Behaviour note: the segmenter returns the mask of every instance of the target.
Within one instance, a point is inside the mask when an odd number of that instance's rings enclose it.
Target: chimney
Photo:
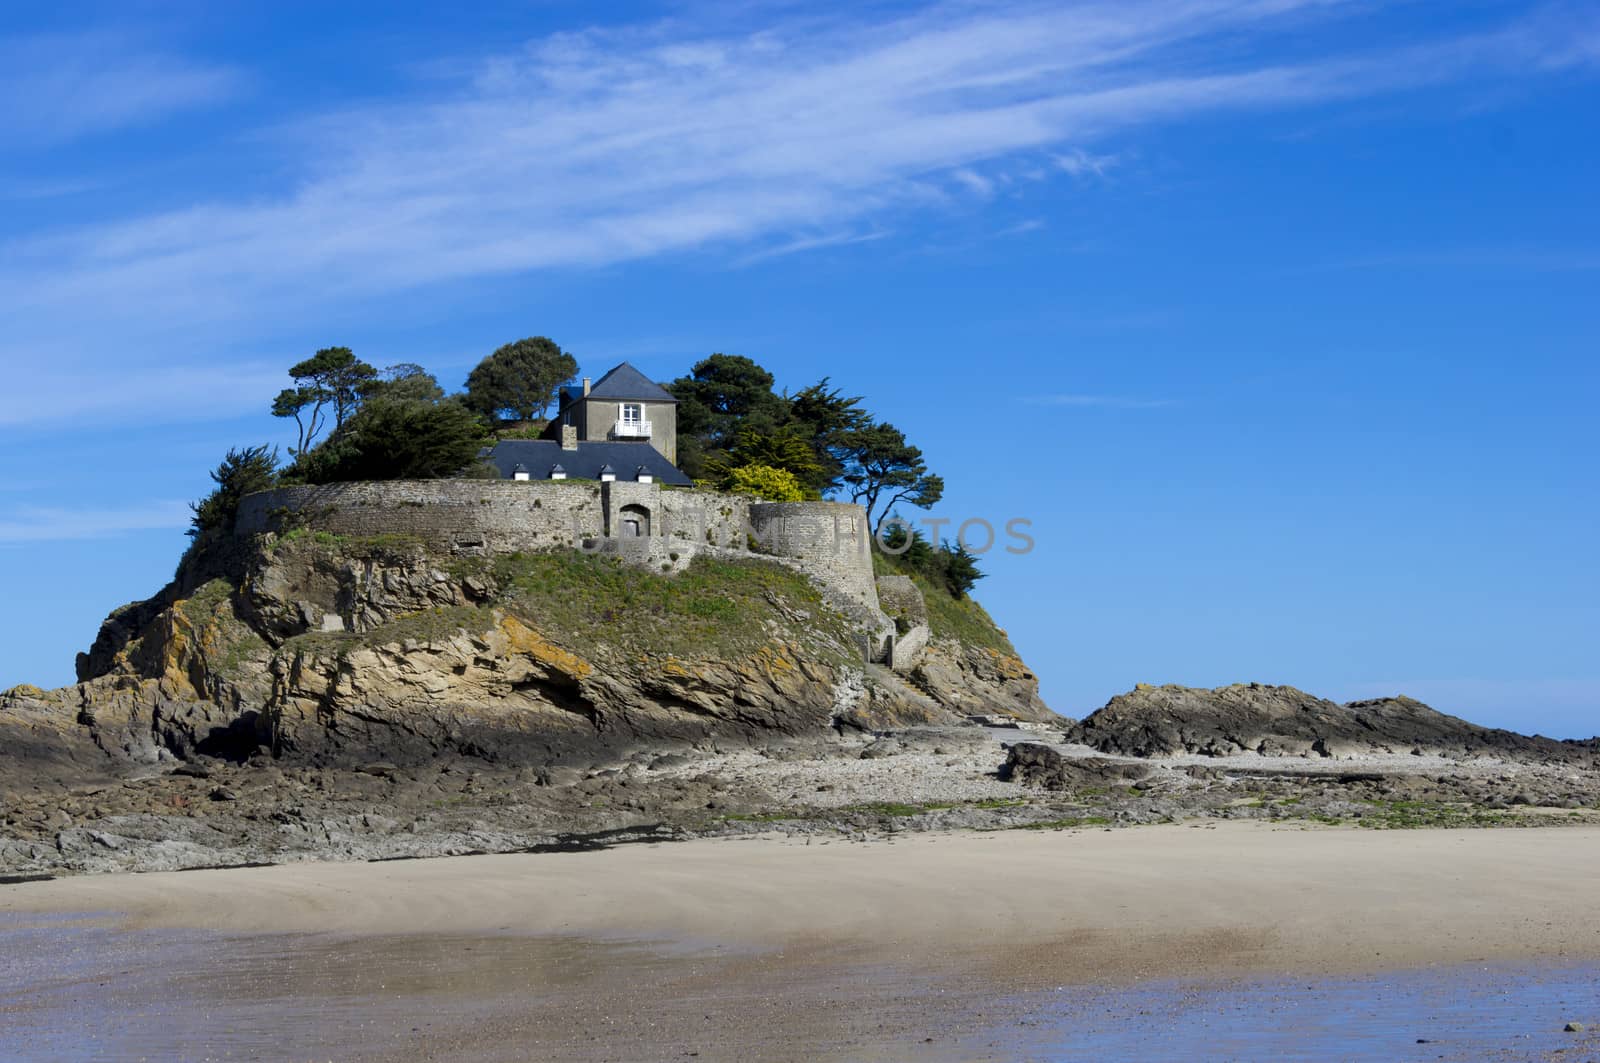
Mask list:
[[[591,388],[591,379],[585,376],[582,380],[582,393],[585,397],[589,395]]]
[[[568,451],[574,451],[578,449],[578,432],[575,426],[565,424],[561,426],[561,449]]]

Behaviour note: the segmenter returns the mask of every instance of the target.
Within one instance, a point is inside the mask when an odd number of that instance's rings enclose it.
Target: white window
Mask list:
[[[641,403],[622,403],[621,408],[621,420],[624,425],[639,425],[643,423],[643,408]]]

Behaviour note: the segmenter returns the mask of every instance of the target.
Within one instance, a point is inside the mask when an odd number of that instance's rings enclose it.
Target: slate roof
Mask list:
[[[608,372],[592,385],[588,397],[612,401],[625,400],[675,404],[678,400],[658,384],[652,381],[629,363],[623,362]],[[578,397],[582,397],[580,388]]]
[[[549,479],[552,467],[560,464],[573,479],[598,480],[603,467],[609,466],[616,470],[618,481],[634,481],[639,466],[644,465],[657,483],[679,486],[691,486],[693,482],[647,442],[579,442],[577,450],[563,450],[557,440],[503,440],[489,450],[486,457],[497,469],[503,479],[511,479],[516,466],[522,465],[533,480]]]

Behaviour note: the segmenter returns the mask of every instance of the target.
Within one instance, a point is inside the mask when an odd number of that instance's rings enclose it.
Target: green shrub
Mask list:
[[[789,470],[765,465],[746,465],[729,470],[722,482],[723,489],[732,492],[771,502],[795,502],[804,500],[806,495],[799,479]]]

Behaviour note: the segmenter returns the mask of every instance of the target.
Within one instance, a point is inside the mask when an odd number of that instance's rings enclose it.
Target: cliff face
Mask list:
[[[302,533],[210,545],[193,552],[174,583],[154,598],[114,612],[79,663],[79,685],[48,692],[22,687],[0,696],[0,749],[36,776],[113,775],[132,767],[201,754],[236,760],[264,753],[307,766],[418,762],[447,754],[524,767],[588,762],[645,745],[770,742],[820,736],[833,726],[950,721],[975,711],[1049,720],[1031,675],[1014,656],[947,636],[935,639],[918,670],[903,681],[862,665],[851,627],[798,572],[768,562],[698,559],[684,572],[664,576],[573,551],[462,558],[401,537],[356,539]]]

